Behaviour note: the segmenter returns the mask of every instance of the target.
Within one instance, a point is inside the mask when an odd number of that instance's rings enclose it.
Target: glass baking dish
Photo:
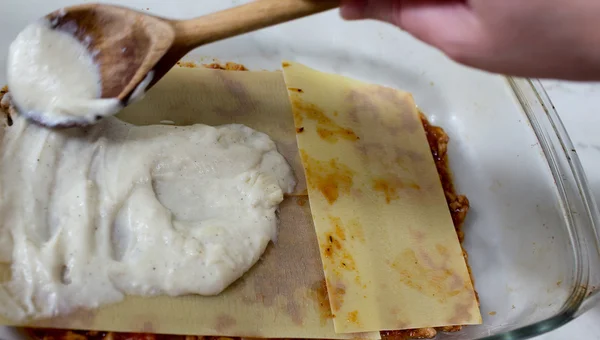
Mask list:
[[[211,62],[215,59],[242,63],[251,69],[277,70],[282,59],[296,60],[322,71],[334,72],[375,83],[403,89],[413,93],[416,101],[432,122],[444,128],[450,136],[449,157],[458,191],[468,196],[472,207],[464,228],[466,236],[465,242],[481,303],[484,324],[451,334],[439,334],[438,339],[523,339],[550,331],[572,320],[600,300],[600,294],[592,293],[600,281],[598,213],[577,154],[549,98],[538,81],[503,77],[469,69],[451,62],[440,53],[418,42],[396,28],[377,22],[344,23],[334,11],[203,47],[187,56],[188,61]],[[3,31],[0,35],[0,50],[5,52],[11,40],[28,22],[58,8],[77,3],[69,0],[23,0],[4,3]],[[153,0],[121,0],[119,4],[172,18],[188,18],[239,4],[245,1],[180,0],[175,2]],[[0,327],[0,338],[10,340],[20,338],[13,330]],[[5,84],[5,69],[0,69],[0,83]],[[5,64],[6,52],[0,54],[0,63]]]

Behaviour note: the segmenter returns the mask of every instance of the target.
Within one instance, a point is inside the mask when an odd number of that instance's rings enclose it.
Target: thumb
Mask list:
[[[397,26],[423,41],[440,49],[455,59],[462,59],[462,55],[479,43],[483,42],[481,26],[477,17],[465,1],[457,0],[342,0],[341,15],[347,20],[368,19],[375,19],[384,21]]]

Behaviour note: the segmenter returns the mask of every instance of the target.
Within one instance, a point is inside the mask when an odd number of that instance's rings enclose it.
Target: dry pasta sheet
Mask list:
[[[408,93],[335,75],[322,73],[296,63],[283,62],[283,71],[293,110],[299,148],[306,175],[313,219],[320,248],[336,332],[345,333],[482,323],[478,304],[433,158],[412,96]]]

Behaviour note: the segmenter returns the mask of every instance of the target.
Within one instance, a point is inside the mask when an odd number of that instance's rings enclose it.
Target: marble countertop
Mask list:
[[[561,117],[577,150],[588,177],[596,202],[600,202],[600,132],[600,87],[600,83],[577,83],[554,81],[543,81],[544,85],[549,95]],[[579,318],[554,332],[535,338],[542,340],[560,340],[567,339],[600,340],[600,305],[596,307]]]

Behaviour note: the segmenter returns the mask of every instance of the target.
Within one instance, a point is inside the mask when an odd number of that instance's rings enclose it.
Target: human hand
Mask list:
[[[451,58],[463,64],[493,72],[526,77],[555,78],[578,80],[600,80],[600,1],[596,0],[342,0],[342,17],[351,20],[371,18],[386,21],[405,30],[417,38],[440,49]]]

